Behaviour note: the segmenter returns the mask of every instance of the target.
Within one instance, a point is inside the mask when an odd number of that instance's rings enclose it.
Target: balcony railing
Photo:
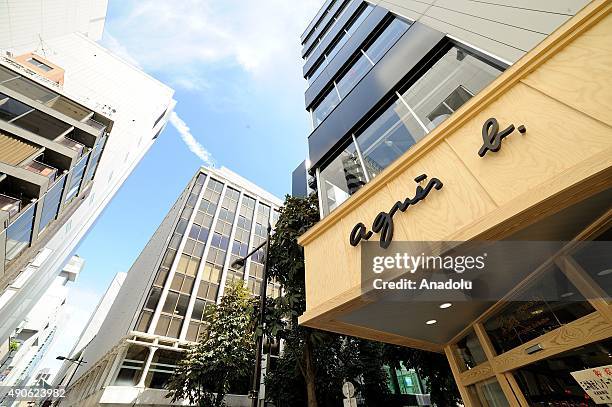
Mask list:
[[[11,197],[0,193],[0,210],[8,212],[9,216],[9,222],[20,212],[21,208],[21,200],[16,198]]]
[[[34,160],[23,167],[26,169],[35,173],[45,176],[49,178],[49,184],[53,183],[56,179],[58,170],[55,168],[39,161]]]
[[[87,119],[82,122],[88,125],[99,131],[99,134],[101,134],[105,131],[106,127],[105,125],[91,118],[89,118]]]
[[[71,149],[78,152],[80,157],[83,153],[85,146],[82,144],[68,137],[65,136],[57,140],[58,143]]]

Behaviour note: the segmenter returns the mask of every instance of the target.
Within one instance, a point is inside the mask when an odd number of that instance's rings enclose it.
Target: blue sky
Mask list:
[[[307,155],[307,136],[310,130],[309,119],[304,109],[303,96],[306,84],[302,77],[299,38],[309,20],[320,6],[323,0],[186,0],[170,2],[166,0],[110,0],[102,45],[175,89],[176,116],[119,191],[76,251],[86,261],[85,268],[69,293],[67,318],[49,355],[40,366],[56,367],[52,360],[56,355],[68,352],[106,288],[117,272],[127,271],[185,185],[205,159],[218,167],[226,166],[281,198],[290,191],[291,172]],[[188,146],[177,129],[192,135],[195,141]]]

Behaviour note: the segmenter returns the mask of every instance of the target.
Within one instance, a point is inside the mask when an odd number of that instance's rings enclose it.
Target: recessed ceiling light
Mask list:
[[[440,305],[439,308],[444,309],[451,307],[453,305],[450,303],[444,303]]]
[[[567,292],[560,295],[561,298],[566,298],[571,296],[575,294],[572,292]]]
[[[437,320],[433,319],[431,320],[426,321],[427,326],[428,325],[431,325],[437,323]]]
[[[612,274],[612,269],[606,269],[596,274],[599,276],[604,276],[610,274]]]

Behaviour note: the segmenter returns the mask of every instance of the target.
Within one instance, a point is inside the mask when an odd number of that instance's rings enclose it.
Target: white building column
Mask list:
[[[226,254],[225,261],[223,266],[222,275],[219,288],[217,299],[217,304],[219,304],[224,293],[224,289],[227,278],[228,268],[229,270],[231,256],[232,252],[232,244],[235,238],[236,231],[237,227],[237,221],[240,214],[241,207],[244,195],[244,191],[240,190],[239,200],[238,200],[232,227],[229,238],[228,248]]]
[[[223,200],[225,196],[228,186],[227,180],[218,180],[219,182],[223,182],[223,188],[219,198],[215,212],[205,244],[204,249],[194,282],[188,305],[181,330],[178,339],[185,340],[197,294],[208,254],[215,228],[220,212]],[[184,246],[184,242],[181,242],[181,247]]]
[[[145,381],[153,359],[155,353],[158,348],[156,346],[153,346],[149,347],[149,353],[146,361],[145,362],[140,379],[136,387],[144,388],[145,386]]]
[[[195,217],[198,211],[199,204],[208,184],[210,177],[208,173],[206,176],[205,181],[194,205],[193,211],[189,218],[186,228],[176,252],[176,254],[169,271],[157,305],[153,315],[151,319],[147,333],[154,334],[163,306],[164,305],[177,267]],[[194,183],[188,194],[184,204],[179,213],[179,219],[186,205],[193,188],[197,183],[197,179],[200,173],[194,178]],[[162,260],[167,248],[166,247],[162,255]],[[171,235],[175,232],[172,229]]]
[[[253,210],[251,230],[250,230],[248,246],[247,245],[248,254],[253,248],[253,244],[255,232],[256,218],[258,208],[260,204],[260,200],[257,196]],[[244,268],[244,281],[248,284],[251,260],[250,256],[245,263]]]

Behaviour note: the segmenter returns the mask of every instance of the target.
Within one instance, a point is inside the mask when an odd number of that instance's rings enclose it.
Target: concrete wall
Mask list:
[[[7,0],[0,3],[0,49],[16,51],[30,51],[38,48],[43,50],[45,40],[74,32],[80,32],[95,41],[101,39],[105,22],[108,0]]]
[[[418,21],[511,63],[516,61],[587,4],[588,0],[488,0],[482,1],[460,0],[376,0],[370,2],[386,8],[401,16]]]

